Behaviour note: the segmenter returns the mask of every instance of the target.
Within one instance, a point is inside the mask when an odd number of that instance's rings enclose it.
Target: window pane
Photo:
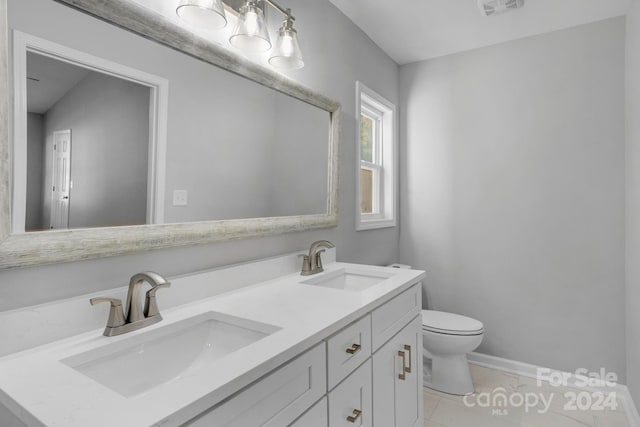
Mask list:
[[[374,146],[373,142],[374,136],[373,134],[374,130],[374,121],[370,118],[364,115],[361,115],[360,124],[360,141],[361,159],[369,162],[373,162],[373,150]]]
[[[360,203],[360,213],[373,213],[373,171],[369,169],[361,168],[360,171],[360,190],[361,194]]]

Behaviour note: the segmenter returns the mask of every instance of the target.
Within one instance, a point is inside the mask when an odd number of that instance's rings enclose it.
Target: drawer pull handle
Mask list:
[[[359,418],[362,413],[362,411],[357,409],[355,409],[352,411],[353,415],[347,417],[347,421],[352,422],[350,423],[355,423],[355,421]]]
[[[403,351],[398,351],[398,356],[402,358],[402,370],[400,374],[398,374],[398,378],[401,380],[406,380],[406,374],[405,376],[406,370],[406,363],[405,359],[406,353]]]
[[[408,367],[404,367],[404,372],[409,373],[411,373],[412,357],[411,350],[411,346],[409,345],[404,345],[404,349],[408,351],[409,358]]]
[[[350,348],[346,349],[346,352],[350,354],[354,354],[359,351],[360,351],[361,347],[361,345],[359,344],[353,344]]]

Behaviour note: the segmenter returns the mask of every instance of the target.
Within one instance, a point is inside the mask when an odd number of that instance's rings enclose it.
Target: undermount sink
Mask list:
[[[279,327],[215,312],[207,312],[103,347],[66,358],[61,362],[125,397],[131,397],[144,393],[157,386],[170,382],[210,364],[279,330]]]
[[[343,268],[333,271],[324,273],[315,277],[302,281],[302,284],[312,285],[358,292],[380,283],[395,275],[395,271],[387,271],[363,268],[353,268]]]

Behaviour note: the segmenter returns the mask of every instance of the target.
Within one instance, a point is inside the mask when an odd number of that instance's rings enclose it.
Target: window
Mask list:
[[[396,195],[397,169],[396,165],[397,151],[396,124],[396,110],[394,105],[378,94],[358,81],[356,87],[356,100],[357,110],[356,114],[359,124],[357,128],[358,165],[357,184],[358,191],[357,204],[357,230],[391,227],[396,226]]]

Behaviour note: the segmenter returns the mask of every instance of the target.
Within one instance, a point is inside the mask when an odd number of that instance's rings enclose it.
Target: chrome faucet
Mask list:
[[[126,312],[122,308],[122,300],[113,298],[90,298],[91,305],[105,302],[110,303],[109,317],[103,335],[108,336],[115,336],[139,329],[161,321],[162,317],[159,312],[156,299],[156,293],[159,288],[170,286],[170,282],[160,275],[153,272],[144,272],[135,274],[131,277],[128,290],[126,305]],[[145,281],[151,285],[151,289],[146,292],[145,302],[143,308],[140,301],[139,288]]]
[[[303,263],[301,273],[301,275],[305,276],[314,274],[322,272],[323,270],[322,262],[321,257],[321,253],[325,251],[325,249],[318,249],[321,248],[332,248],[336,246],[330,242],[326,240],[319,240],[312,243],[308,255],[303,255]]]

